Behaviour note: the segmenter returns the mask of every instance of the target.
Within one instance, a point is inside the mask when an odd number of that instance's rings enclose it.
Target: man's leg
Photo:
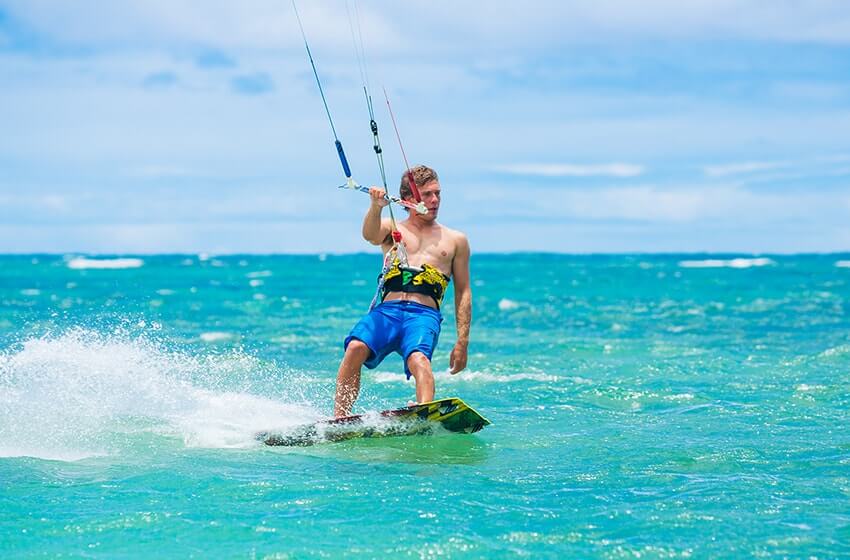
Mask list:
[[[353,406],[359,394],[361,373],[361,367],[369,357],[371,351],[367,345],[360,340],[354,339],[349,342],[339,368],[336,389],[334,416],[339,417],[350,415]]]
[[[417,403],[429,402],[434,400],[435,392],[435,383],[430,360],[421,352],[417,351],[410,354],[407,360],[407,367],[415,381],[416,385],[416,397]]]

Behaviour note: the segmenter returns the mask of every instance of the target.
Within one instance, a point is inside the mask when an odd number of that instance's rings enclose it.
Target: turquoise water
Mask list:
[[[290,427],[330,414],[342,338],[368,305],[379,263],[378,256],[150,256],[105,262],[41,255],[0,258],[0,557],[21,557],[447,558],[560,557],[639,558],[833,558],[850,554],[850,262],[847,256],[630,256],[481,255],[473,257],[474,313],[469,369],[454,377],[445,372],[454,336],[454,315],[449,308],[435,361],[438,396],[461,396],[495,423],[480,433],[356,441],[294,449],[266,448],[253,441],[255,431]],[[358,412],[396,407],[413,397],[398,357],[365,374]]]

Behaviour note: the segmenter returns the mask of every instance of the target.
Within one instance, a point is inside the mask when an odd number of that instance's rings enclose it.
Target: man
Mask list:
[[[420,403],[434,400],[435,391],[431,360],[439,335],[442,318],[439,309],[445,289],[453,277],[455,284],[455,306],[458,338],[450,356],[450,370],[453,375],[466,368],[471,317],[471,292],[469,276],[470,245],[464,234],[441,225],[436,221],[440,205],[441,189],[436,171],[425,166],[416,166],[410,170],[415,184],[412,188],[406,171],[402,176],[400,194],[402,199],[413,202],[416,187],[428,212],[423,215],[411,210],[407,219],[397,224],[407,256],[407,265],[397,257],[384,276],[380,303],[355,326],[345,341],[345,353],[338,373],[334,413],[336,417],[349,416],[359,393],[362,364],[373,370],[392,351],[398,352],[404,360],[407,378],[413,377],[416,384],[416,400]],[[389,202],[383,189],[370,188],[371,204],[363,221],[362,236],[374,245],[380,245],[385,253],[394,249],[391,219],[381,219],[382,210]]]

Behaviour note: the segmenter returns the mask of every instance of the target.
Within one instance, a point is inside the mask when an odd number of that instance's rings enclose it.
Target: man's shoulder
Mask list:
[[[445,234],[451,241],[453,248],[453,254],[458,255],[469,254],[469,240],[464,232],[443,226]]]
[[[442,224],[440,225],[444,232],[448,235],[453,239],[457,241],[466,241],[467,237],[465,233],[459,230],[454,229],[446,226]]]

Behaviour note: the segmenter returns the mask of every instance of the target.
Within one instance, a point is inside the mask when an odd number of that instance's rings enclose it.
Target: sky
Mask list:
[[[424,163],[439,171],[443,193],[439,222],[468,234],[473,252],[654,253],[684,252],[757,253],[837,252],[850,250],[850,3],[842,0],[621,0],[443,1],[299,0],[298,8],[339,136],[358,183],[381,185],[363,92],[364,80],[372,93],[391,190],[396,191],[404,165],[386,108],[386,89],[410,164]],[[369,201],[363,194],[336,189],[344,181],[330,130],[290,0],[159,0],[0,0],[0,253],[125,254],[174,253],[343,253],[374,250],[360,236],[360,223]]]

